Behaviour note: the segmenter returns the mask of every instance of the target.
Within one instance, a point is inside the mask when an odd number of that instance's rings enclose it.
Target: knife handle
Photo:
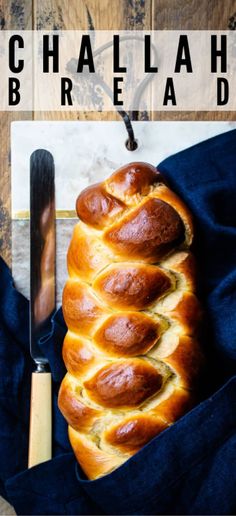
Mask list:
[[[30,419],[29,448],[28,466],[29,468],[36,465],[51,459],[52,457],[52,423],[51,376],[50,372],[37,372],[32,373],[31,394]]]

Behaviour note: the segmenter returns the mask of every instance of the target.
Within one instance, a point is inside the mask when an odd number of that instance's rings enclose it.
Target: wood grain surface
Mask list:
[[[157,29],[161,30],[166,29],[227,29],[229,19],[236,11],[236,0],[95,0],[0,0],[0,30],[29,29],[111,29],[144,30]],[[11,262],[11,214],[10,155],[10,124],[12,120],[49,119],[117,119],[117,115],[113,113],[54,113],[50,112],[38,113],[13,113],[1,112],[0,117],[0,236],[1,255],[10,266]],[[213,119],[218,120],[235,119],[235,113],[207,113],[153,112],[148,114],[149,119],[171,120],[179,119],[188,120]],[[0,499],[0,514],[12,514],[7,506]]]
[[[44,0],[0,0],[0,30],[13,29],[90,29],[114,29],[141,30],[160,29],[227,29],[229,17],[236,12],[236,0],[94,0]],[[110,120],[118,119],[118,115],[113,112],[96,113],[92,112],[83,113],[33,112],[10,113],[2,112],[0,116],[1,159],[0,164],[0,242],[1,254],[8,264],[11,265],[11,225],[10,214],[11,210],[10,189],[10,123],[14,120],[39,120],[98,119]],[[152,112],[145,115],[146,119],[163,120],[174,120],[178,119],[189,120],[218,120],[235,119],[235,113],[207,112],[192,113],[188,112]],[[142,119],[143,114],[139,114]]]

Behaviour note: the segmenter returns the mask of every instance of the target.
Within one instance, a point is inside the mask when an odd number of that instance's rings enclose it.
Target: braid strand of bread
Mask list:
[[[79,196],[77,202],[77,211],[80,221],[75,227],[68,253],[68,266],[69,278],[63,291],[63,313],[68,329],[63,346],[63,358],[68,372],[63,380],[59,394],[59,407],[69,425],[69,437],[77,459],[89,479],[95,479],[112,471],[123,463],[149,441],[169,426],[193,406],[196,395],[196,384],[202,359],[197,337],[201,311],[196,295],[196,275],[194,258],[189,250],[193,237],[193,227],[191,215],[182,201],[168,188],[159,172],[153,167],[145,163],[132,163],[116,171],[108,180],[85,189]]]

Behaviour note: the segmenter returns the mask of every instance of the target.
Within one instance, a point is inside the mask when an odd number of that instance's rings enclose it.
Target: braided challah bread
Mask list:
[[[195,294],[196,278],[194,258],[189,250],[193,237],[192,218],[184,203],[168,188],[159,172],[153,167],[145,163],[132,163],[121,168],[106,181],[87,188],[78,196],[77,211],[80,221],[75,227],[68,253],[68,265],[69,277],[63,293],[63,313],[68,328],[63,347],[63,358],[68,372],[62,383],[59,394],[59,406],[69,425],[69,437],[77,459],[89,479],[95,479],[112,471],[192,407],[195,399],[196,385],[202,358],[197,338],[201,310]]]

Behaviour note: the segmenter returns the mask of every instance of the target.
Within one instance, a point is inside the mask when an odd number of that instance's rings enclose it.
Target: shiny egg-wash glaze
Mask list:
[[[192,217],[184,204],[166,185],[162,177],[154,167],[145,163],[132,163],[120,169],[104,182],[87,188],[78,197],[76,210],[81,221],[76,225],[68,253],[68,267],[69,277],[63,293],[63,313],[68,328],[63,347],[63,358],[68,371],[61,385],[59,396],[59,406],[69,425],[69,438],[77,458],[88,477],[94,479],[111,472],[187,411],[194,404],[196,383],[202,360],[197,335],[201,313],[199,303],[195,295],[196,279],[194,258],[189,250],[193,237]]]

